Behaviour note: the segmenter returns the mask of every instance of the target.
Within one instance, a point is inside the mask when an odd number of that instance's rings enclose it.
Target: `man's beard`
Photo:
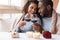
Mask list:
[[[43,16],[44,17],[48,17],[49,15],[49,11],[47,10],[45,10]]]
[[[42,16],[44,17],[48,17],[49,14],[47,13]]]
[[[50,11],[46,9],[45,8],[43,15],[43,17],[49,17],[50,13],[49,14]]]

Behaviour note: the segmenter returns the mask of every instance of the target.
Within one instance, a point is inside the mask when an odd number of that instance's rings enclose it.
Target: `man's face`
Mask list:
[[[48,14],[48,11],[47,6],[46,6],[41,2],[40,1],[38,5],[39,11],[37,12],[39,12],[41,16],[45,16],[45,18]]]

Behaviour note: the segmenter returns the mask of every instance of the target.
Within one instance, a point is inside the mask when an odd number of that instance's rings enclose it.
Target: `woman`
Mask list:
[[[22,16],[16,24],[16,28],[14,30],[18,32],[22,32],[33,31],[33,27],[35,30],[42,32],[41,24],[40,26],[39,22],[40,20],[37,15],[39,15],[37,13],[38,9],[37,11],[38,7],[38,1],[34,0],[30,0],[32,1],[28,1],[25,5],[23,9],[23,15]],[[31,19],[34,18],[35,15],[36,17],[38,20],[38,21],[33,23],[32,21],[31,23]],[[27,18],[28,18],[28,21],[24,20]],[[37,27],[37,25],[38,25],[38,26]],[[41,31],[40,31],[40,30],[41,30]]]

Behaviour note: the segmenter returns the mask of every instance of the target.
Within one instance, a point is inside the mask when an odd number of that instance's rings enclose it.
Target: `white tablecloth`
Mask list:
[[[60,40],[60,35],[53,35],[52,33],[52,39],[47,39],[43,38],[42,34],[40,35],[40,39],[28,38],[25,34],[27,33],[19,33],[19,38],[12,38],[12,37],[11,33],[5,32],[0,32],[0,40]]]

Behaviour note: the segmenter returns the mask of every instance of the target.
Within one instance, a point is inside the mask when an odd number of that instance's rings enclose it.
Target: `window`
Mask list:
[[[5,9],[6,11],[8,7],[6,8],[1,7],[2,6],[6,6],[4,5],[11,6],[16,6],[22,8],[26,2],[26,0],[0,0],[0,10],[3,8],[3,11]],[[0,18],[4,19],[9,18],[16,18],[18,15],[22,15],[19,13],[14,13],[16,12],[10,13],[4,13],[6,12],[2,13],[0,12]],[[22,5],[22,6],[21,7],[21,5]],[[11,7],[11,9],[12,9],[12,8]],[[14,10],[15,10],[15,9],[14,8]]]
[[[0,0],[0,4],[3,5],[9,5],[9,0]]]

